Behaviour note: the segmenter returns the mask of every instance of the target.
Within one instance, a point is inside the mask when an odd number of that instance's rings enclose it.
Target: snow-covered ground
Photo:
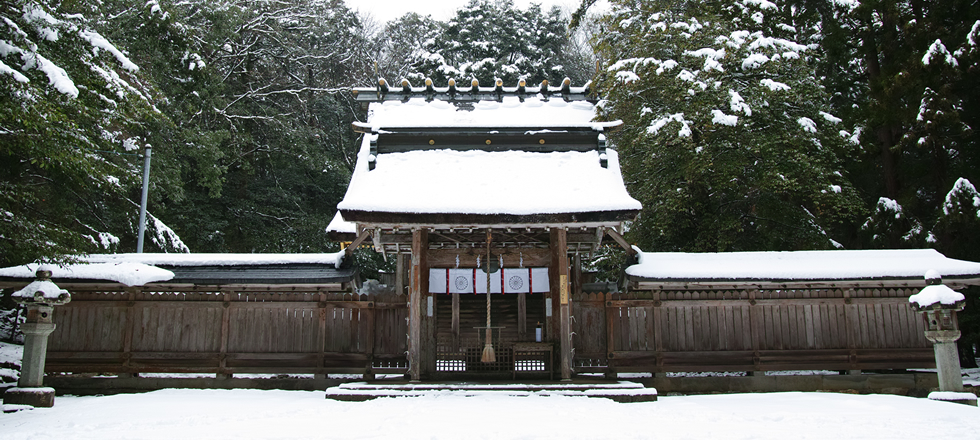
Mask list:
[[[226,439],[395,439],[524,439],[557,438],[564,439],[647,438],[694,439],[918,439],[936,436],[947,439],[980,439],[980,408],[893,395],[859,395],[828,393],[775,393],[686,396],[661,396],[659,402],[620,404],[605,399],[573,397],[512,397],[490,394],[474,397],[462,397],[445,394],[410,398],[387,398],[366,402],[339,402],[324,399],[325,392],[240,390],[165,390],[147,393],[84,397],[59,396],[53,408],[28,410],[0,415],[0,439]],[[0,343],[0,361],[19,364],[22,346]],[[980,369],[964,370],[966,384],[980,380]]]
[[[900,396],[814,393],[736,394],[674,397],[661,397],[659,402],[623,404],[604,399],[572,397],[511,397],[497,396],[461,397],[442,395],[412,398],[388,398],[365,402],[341,402],[326,400],[323,392],[236,390],[170,390],[147,393],[94,397],[58,397],[54,408],[29,410],[0,415],[0,430],[4,439],[94,439],[117,438],[148,439],[301,439],[308,438],[331,439],[460,439],[528,439],[549,438],[572,439],[632,439],[655,438],[684,439],[916,439],[936,437],[947,439],[980,439],[980,410],[975,407]]]

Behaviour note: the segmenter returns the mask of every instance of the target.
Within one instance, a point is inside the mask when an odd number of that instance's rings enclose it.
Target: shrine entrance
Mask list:
[[[516,267],[500,269],[494,267],[489,275],[476,268],[431,268],[429,272],[429,289],[433,303],[433,356],[429,358],[429,371],[438,379],[467,378],[488,378],[515,379],[519,376],[547,378],[551,377],[553,346],[545,336],[546,308],[550,301],[546,297],[550,289],[547,267],[532,268]],[[495,355],[489,359],[483,356],[486,349],[488,335]],[[501,256],[498,263],[504,264]]]
[[[551,343],[543,342],[543,333],[546,316],[545,293],[491,294],[492,340],[496,358],[494,362],[482,362],[481,357],[486,341],[486,294],[468,294],[453,293],[435,295],[438,306],[436,311],[437,317],[435,364],[434,375],[440,379],[463,378],[498,378],[502,379],[531,378],[551,379],[553,375],[553,349]]]

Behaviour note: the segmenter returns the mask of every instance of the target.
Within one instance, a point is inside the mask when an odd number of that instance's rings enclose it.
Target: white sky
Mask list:
[[[383,23],[399,17],[408,12],[414,12],[424,15],[429,15],[438,20],[445,20],[451,17],[457,9],[467,4],[469,0],[424,0],[420,1],[398,0],[345,0],[348,7],[357,11],[370,13],[374,18]],[[570,11],[576,9],[581,2],[577,0],[537,0],[532,2],[541,4],[544,10],[549,10],[553,4]],[[526,9],[533,0],[514,0],[515,6],[520,9]]]

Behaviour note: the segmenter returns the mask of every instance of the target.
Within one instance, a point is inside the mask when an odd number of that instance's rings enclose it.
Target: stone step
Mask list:
[[[653,388],[645,388],[642,384],[625,381],[600,383],[487,383],[465,382],[391,383],[359,382],[346,383],[326,389],[326,398],[345,401],[364,401],[384,397],[460,396],[464,397],[495,396],[510,396],[517,397],[540,396],[595,397],[606,398],[623,403],[657,401],[657,390]]]

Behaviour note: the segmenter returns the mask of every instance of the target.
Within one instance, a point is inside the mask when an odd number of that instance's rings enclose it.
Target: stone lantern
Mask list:
[[[942,284],[941,276],[935,271],[931,270],[926,273],[926,286],[918,293],[909,297],[910,306],[915,310],[923,313],[927,328],[924,333],[927,339],[933,343],[937,367],[940,391],[963,392],[963,385],[956,342],[961,336],[958,324],[956,313],[964,308],[965,297],[961,294]]]
[[[36,273],[36,280],[12,295],[14,301],[25,305],[27,310],[26,322],[20,327],[25,336],[21,376],[16,387],[8,389],[4,396],[4,404],[19,404],[37,407],[51,407],[54,403],[54,388],[43,387],[43,378],[48,336],[54,331],[55,325],[52,320],[53,306],[70,303],[70,294],[51,281],[52,272],[50,267],[41,265]]]

